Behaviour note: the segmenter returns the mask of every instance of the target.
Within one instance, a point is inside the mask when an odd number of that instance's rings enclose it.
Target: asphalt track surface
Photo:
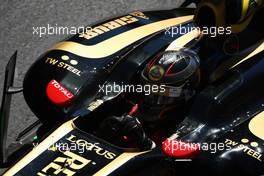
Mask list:
[[[127,13],[135,10],[176,8],[183,0],[98,0],[94,1],[90,0],[48,0],[50,1],[42,0],[23,0],[19,1],[11,0],[0,0],[0,91],[2,96],[2,89],[4,81],[4,70],[10,56],[18,49],[17,66],[15,80],[15,86],[21,86],[26,72],[30,66],[38,57],[55,43],[65,38],[67,35],[45,35],[41,37],[34,32],[33,28],[45,26],[49,25],[54,26],[76,27],[81,26],[86,26],[99,20],[109,17]],[[29,125],[37,120],[37,119],[27,106],[22,94],[18,94],[13,97],[12,106],[10,117],[9,128],[7,142],[9,144],[13,141],[19,133]],[[32,96],[34,96],[34,92],[32,92]]]

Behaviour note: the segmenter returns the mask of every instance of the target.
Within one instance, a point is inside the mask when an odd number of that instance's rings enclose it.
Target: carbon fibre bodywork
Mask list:
[[[264,125],[263,102],[264,97],[263,90],[264,67],[263,54],[264,48],[261,29],[255,30],[258,19],[252,22],[247,31],[235,36],[240,39],[239,51],[235,53],[225,52],[228,47],[225,43],[224,52],[220,46],[226,38],[200,38],[195,35],[189,41],[188,33],[172,35],[168,29],[179,26],[184,29],[188,29],[196,25],[192,21],[194,9],[178,8],[179,9],[157,11],[141,12],[137,11],[120,17],[110,19],[93,26],[93,31],[73,36],[64,41],[57,44],[41,56],[38,61],[33,64],[27,73],[24,82],[24,96],[29,106],[43,124],[37,131],[37,135],[42,139],[30,143],[26,151],[18,152],[19,157],[13,158],[12,166],[4,175],[8,176],[13,175],[21,176],[28,175],[99,175],[180,175],[182,171],[187,175],[250,175],[259,176],[264,174],[263,147],[264,134],[262,130]],[[99,85],[126,84],[137,82],[139,73],[149,60],[166,49],[175,41],[182,41],[176,46],[188,48],[196,52],[200,59],[202,80],[196,96],[189,102],[182,121],[174,126],[173,139],[196,143],[221,143],[230,146],[229,150],[217,150],[213,152],[201,150],[200,154],[187,163],[180,162],[175,158],[166,156],[163,152],[161,144],[149,151],[140,151],[135,148],[128,148],[116,145],[113,141],[106,140],[96,135],[102,121],[109,115],[126,113],[129,109],[124,102],[125,94],[115,94],[110,97],[99,91]],[[65,98],[59,102],[56,101],[57,95],[48,88],[54,84],[59,94]],[[255,34],[249,41],[248,38],[251,34]],[[73,144],[75,148],[67,148]],[[66,144],[66,149],[60,146]]]

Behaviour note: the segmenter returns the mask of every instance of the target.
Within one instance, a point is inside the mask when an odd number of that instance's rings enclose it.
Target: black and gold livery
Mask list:
[[[7,176],[19,176],[36,175],[40,176],[57,175],[79,176],[84,175],[93,175],[97,176],[110,175],[181,175],[184,171],[186,175],[236,175],[259,176],[264,174],[264,135],[263,131],[264,123],[264,84],[262,84],[264,76],[264,39],[263,28],[259,23],[264,12],[262,10],[256,11],[252,15],[242,11],[242,17],[251,17],[247,27],[240,31],[233,31],[231,35],[218,36],[214,38],[205,37],[200,31],[194,28],[198,25],[197,12],[208,1],[203,0],[204,4],[197,5],[199,9],[187,8],[144,12],[136,11],[104,21],[92,26],[92,30],[75,35],[53,46],[34,63],[26,74],[23,85],[23,90],[13,87],[16,54],[11,59],[6,70],[6,77],[1,111],[0,150],[0,166],[9,169],[2,175]],[[107,87],[115,85],[134,85],[141,84],[141,73],[151,61],[165,52],[181,52],[183,48],[192,51],[199,62],[195,66],[197,85],[192,87],[192,96],[185,100],[180,106],[176,106],[177,112],[172,115],[171,121],[160,123],[161,129],[154,132],[161,134],[166,131],[159,141],[153,134],[153,129],[143,125],[151,139],[156,142],[156,147],[150,150],[142,150],[137,147],[125,136],[116,131],[114,126],[109,127],[111,132],[107,131],[103,122],[107,117],[128,114],[135,104],[142,100],[142,94],[134,92],[111,91],[107,93],[99,89],[103,86]],[[5,154],[6,128],[11,100],[11,94],[23,91],[26,102],[40,120],[19,135],[19,149],[10,155]],[[166,138],[175,139],[195,143],[212,143],[228,145],[229,148],[213,152],[203,150],[189,162],[179,162],[177,157],[168,156],[163,153],[161,140]],[[162,79],[167,72],[157,64],[148,70],[147,75],[151,81],[156,82]],[[176,27],[181,27],[185,33],[175,33]],[[240,42],[228,43],[234,39]],[[226,51],[237,51],[231,53]],[[168,126],[173,127],[168,130]]]

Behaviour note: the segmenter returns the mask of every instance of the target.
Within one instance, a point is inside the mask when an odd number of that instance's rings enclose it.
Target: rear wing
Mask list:
[[[7,149],[6,145],[7,133],[9,117],[11,101],[12,99],[12,94],[18,93],[22,91],[24,89],[20,88],[13,87],[14,82],[15,70],[16,66],[17,50],[10,59],[5,69],[5,76],[3,92],[2,98],[2,102],[0,112],[0,165],[2,165],[6,164],[7,160]]]

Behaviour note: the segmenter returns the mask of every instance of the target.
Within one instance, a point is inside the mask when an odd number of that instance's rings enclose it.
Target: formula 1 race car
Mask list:
[[[259,176],[264,175],[264,83],[264,36],[262,22],[264,1],[242,0],[223,1],[203,0],[202,1],[187,1],[179,8],[168,10],[144,11],[136,11],[92,25],[91,30],[77,34],[53,46],[32,65],[26,74],[22,88],[13,87],[16,53],[11,58],[6,68],[6,73],[1,111],[0,146],[0,166],[7,169],[3,176],[21,176],[36,175],[40,176],[57,175],[93,175],[97,176],[110,175],[211,175],[234,175]],[[39,120],[18,135],[16,145],[6,147],[6,135],[12,94],[23,92],[26,102]],[[185,7],[193,2],[197,4],[196,8]]]

